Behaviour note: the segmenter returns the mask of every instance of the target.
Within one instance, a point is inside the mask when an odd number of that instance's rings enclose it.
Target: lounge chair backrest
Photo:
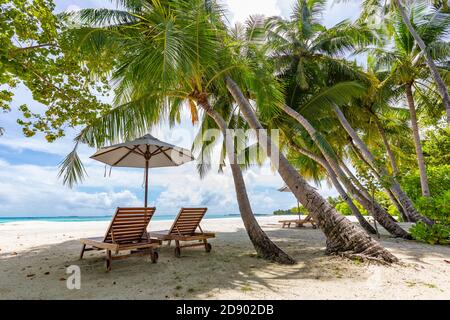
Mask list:
[[[183,235],[190,235],[194,233],[199,225],[205,214],[208,208],[181,208],[181,209],[172,226],[168,234]]]
[[[137,242],[141,241],[146,232],[147,227],[156,209],[153,207],[146,207],[122,208],[118,207],[104,238],[104,242],[121,244]]]

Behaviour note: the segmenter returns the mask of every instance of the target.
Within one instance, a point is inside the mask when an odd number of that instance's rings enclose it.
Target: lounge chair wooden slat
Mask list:
[[[207,232],[196,232],[197,228],[201,230],[200,223],[204,216],[208,208],[181,208],[181,209],[174,221],[170,230],[153,232],[149,233],[149,236],[159,240],[170,242],[174,240],[176,245],[175,250],[175,254],[178,258],[181,253],[181,248],[199,246],[204,246],[206,251],[210,253],[211,246],[207,241],[207,239],[215,237],[215,233]],[[180,245],[180,242],[197,241],[196,243],[189,243],[184,245]]]
[[[156,209],[151,207],[149,208],[117,208],[116,212],[112,219],[110,224],[104,237],[100,237],[81,239],[82,247],[80,258],[82,260],[84,251],[92,249],[86,247],[87,245],[93,248],[106,250],[106,266],[108,272],[111,268],[112,259],[113,260],[126,258],[132,254],[149,254],[151,258],[152,262],[156,262],[158,258],[158,254],[155,250],[160,246],[161,241],[154,239],[153,240],[148,237],[146,229]],[[128,255],[112,255],[112,252],[117,253],[126,250],[132,253]],[[142,250],[137,252],[131,250]]]

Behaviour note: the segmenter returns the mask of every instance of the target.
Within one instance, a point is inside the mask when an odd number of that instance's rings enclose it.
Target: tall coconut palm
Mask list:
[[[360,122],[359,126],[363,125],[364,142],[372,149],[384,149],[385,156],[389,162],[393,178],[399,174],[398,161],[402,156],[398,149],[398,145],[409,145],[409,141],[407,137],[410,132],[409,128],[405,122],[405,113],[403,109],[395,109],[391,107],[392,99],[402,95],[402,89],[395,85],[389,78],[382,81],[378,78],[387,72],[377,72],[369,62],[367,77],[368,86],[367,91],[362,97],[351,102],[349,114],[353,115],[353,120]],[[400,213],[405,221],[409,221],[409,217],[407,216],[398,200],[389,188],[384,188],[391,201]],[[395,144],[391,141],[395,140]],[[374,61],[370,58],[369,61]]]
[[[364,258],[382,260],[388,262],[396,261],[394,257],[383,249],[372,239],[359,228],[352,224],[344,217],[337,213],[333,207],[314,190],[288,161],[280,151],[278,147],[267,134],[264,128],[258,119],[258,116],[265,118],[272,112],[276,112],[280,106],[284,104],[284,98],[280,89],[280,83],[274,78],[273,65],[266,57],[266,52],[260,49],[260,43],[248,38],[243,41],[239,38],[232,41],[238,43],[235,58],[242,61],[242,67],[235,72],[229,72],[225,79],[227,87],[239,107],[240,111],[250,127],[258,132],[257,138],[265,152],[269,157],[284,181],[289,187],[297,199],[308,211],[317,222],[327,238],[327,252],[341,254],[347,249],[351,255],[356,255]],[[249,99],[255,102],[259,112],[256,113]],[[249,29],[254,31],[254,25]]]
[[[235,161],[233,140],[228,138],[226,122],[214,106],[220,96],[227,96],[225,87],[220,77],[224,70],[219,62],[223,60],[228,61],[223,45],[223,24],[221,20],[221,10],[213,3],[198,0],[162,1],[149,1],[122,1],[123,10],[87,9],[72,14],[71,20],[83,24],[79,27],[71,29],[70,34],[79,44],[79,48],[87,59],[102,59],[107,53],[115,62],[114,68],[105,72],[110,72],[115,85],[115,108],[109,113],[94,121],[77,137],[77,142],[83,142],[93,146],[99,147],[111,141],[136,135],[146,131],[150,125],[165,115],[171,116],[172,120],[177,118],[183,105],[188,105],[191,111],[193,120],[197,120],[199,108],[212,118],[223,133],[227,146],[227,152],[234,181],[238,204],[245,228],[258,254],[264,258],[281,263],[290,264],[296,262],[271,241],[258,224],[253,214],[240,167]],[[75,149],[63,164],[62,170],[68,182],[78,178],[81,172]]]
[[[364,143],[349,122],[340,108],[336,105],[334,105],[333,110],[343,127],[346,131],[355,147],[360,153],[360,157],[367,162],[376,174],[382,184],[386,183],[402,205],[405,211],[411,220],[415,222],[422,221],[431,226],[434,222],[430,219],[419,214],[415,208],[411,200],[402,189],[399,183],[394,177],[390,176],[384,166],[377,163],[376,159],[372,153]]]
[[[382,1],[380,0],[369,0],[364,2],[364,9],[362,15],[362,19],[367,19],[375,14],[382,12],[393,12],[398,11],[403,22],[419,48],[427,66],[442,98],[443,103],[446,113],[447,124],[450,126],[450,98],[447,86],[440,72],[441,71],[434,59],[432,53],[434,49],[427,44],[423,36],[418,29],[421,28],[427,29],[428,25],[413,25],[410,15],[412,11],[415,3],[411,2],[408,8],[405,1],[399,0]],[[434,4],[434,6],[427,6],[427,9],[431,11],[430,16],[432,16],[435,22],[443,26],[448,26],[448,21],[450,17],[448,14],[448,4],[443,5],[438,1],[430,1],[426,0],[422,2],[425,5]]]
[[[422,195],[426,197],[430,195],[420,136],[416,105],[413,90],[417,96],[422,96],[422,100],[426,100],[431,95],[433,95],[433,89],[428,82],[429,74],[426,62],[422,57],[422,53],[415,43],[413,38],[403,22],[404,20],[398,15],[394,15],[393,20],[394,48],[390,50],[377,50],[376,59],[381,66],[386,63],[391,72],[389,81],[399,85],[404,89],[407,103],[410,113],[415,148],[420,177],[422,191]],[[429,15],[425,6],[415,6],[410,16],[410,22],[415,28],[430,50],[429,54],[433,60],[440,61],[444,61],[450,56],[450,47],[447,42],[443,40],[450,24],[450,18],[444,25],[443,21],[436,21],[435,17]]]
[[[342,198],[347,203],[353,214],[358,220],[361,226],[370,234],[375,234],[376,230],[372,227],[362,215],[339,181],[338,176],[326,159],[321,156],[320,150],[312,150],[317,148],[315,144],[301,126],[297,122],[292,119],[286,119],[285,113],[268,117],[265,121],[266,128],[279,128],[282,140],[289,150],[292,156],[287,158],[299,171],[305,178],[309,177],[318,182],[327,176]],[[329,88],[315,95],[307,103],[311,103],[315,104],[319,97],[326,98],[334,100],[334,88]],[[303,157],[298,158],[298,155],[303,155]],[[323,140],[321,144],[327,144]],[[329,150],[330,153],[334,153],[333,150]],[[346,182],[351,183],[347,178]],[[328,149],[332,149],[330,146]]]
[[[359,228],[354,225],[348,220],[342,216],[302,178],[291,164],[287,160],[270,138],[266,134],[263,127],[259,121],[249,101],[232,78],[228,77],[226,81],[229,90],[238,105],[244,117],[252,129],[259,131],[258,140],[263,141],[262,146],[271,159],[277,163],[278,168],[278,172],[298,200],[308,211],[318,223],[321,229],[327,237],[327,252],[349,256],[356,256],[366,259],[371,259],[390,263],[398,260],[393,255],[381,247],[378,243]]]
[[[324,96],[305,104],[311,95],[322,88],[338,82],[342,79],[363,78],[362,72],[354,65],[339,57],[348,50],[374,42],[374,36],[371,31],[364,27],[355,26],[345,22],[341,23],[334,27],[327,29],[321,25],[318,20],[323,9],[323,1],[309,1],[299,0],[294,8],[291,19],[271,18],[267,24],[267,33],[271,55],[277,70],[278,77],[286,84],[286,104],[280,106],[284,111],[298,121],[306,130],[346,188],[369,212],[373,212],[375,218],[393,235],[408,238],[408,233],[398,226],[391,218],[387,212],[366,195],[362,194],[350,181],[340,167],[334,155],[330,152],[330,148],[325,148],[320,140],[319,133],[307,118],[290,106],[300,107],[305,110],[309,107],[314,109],[313,117],[317,117],[320,108],[329,107],[338,101],[340,103],[345,102],[349,95],[356,90],[355,85],[349,84],[339,84],[335,87],[332,100]]]
[[[278,63],[282,79],[288,83],[287,103],[282,109],[306,126],[311,135],[315,135],[316,130],[307,123],[306,118],[298,113],[292,106],[297,106],[304,95],[303,82],[321,80],[325,85],[330,82],[341,81],[350,78],[365,80],[365,75],[355,66],[338,57],[350,49],[354,49],[376,42],[376,37],[367,27],[342,23],[327,30],[317,22],[317,15],[321,10],[322,1],[309,1],[299,0],[292,16],[291,20],[274,19],[269,24],[269,38],[273,44],[274,52],[274,58]],[[407,195],[402,191],[400,186],[394,179],[390,185],[392,191],[401,203],[404,208],[413,219],[421,219],[431,223],[431,221],[419,215]],[[368,150],[337,105],[333,104],[332,108],[335,112],[341,124],[355,142],[358,147],[364,149],[363,155],[368,156]],[[386,177],[387,172],[383,171],[382,178]],[[346,33],[345,30],[352,30]],[[301,70],[308,70],[308,73]]]
[[[298,153],[303,155],[322,166],[326,171],[329,178],[341,197],[346,203],[349,207],[352,213],[358,220],[362,227],[370,234],[376,234],[376,231],[373,226],[371,226],[361,213],[347,193],[339,181],[337,176],[329,164],[326,159],[307,149],[301,146],[294,141],[290,141],[290,147]]]

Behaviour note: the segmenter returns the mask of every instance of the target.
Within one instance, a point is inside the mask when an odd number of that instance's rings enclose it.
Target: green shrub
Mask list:
[[[338,202],[340,203],[335,204],[335,209],[340,213],[343,215],[351,215],[352,213],[347,203],[343,202]]]
[[[350,208],[347,203],[343,200],[340,202],[336,203],[335,208],[338,212],[344,215],[352,215],[352,212]],[[368,213],[358,202],[354,201],[353,202],[362,215],[368,215]]]
[[[431,197],[438,197],[450,190],[450,165],[442,165],[438,166],[427,166],[427,174]],[[413,202],[414,202],[422,196],[421,190],[420,177],[417,170],[416,171],[408,173],[402,176],[401,181],[402,188],[406,192]]]
[[[426,135],[426,138],[423,142],[423,150],[425,158],[425,162],[427,166],[440,166],[441,164],[450,163],[450,128],[445,127],[443,128],[436,128],[433,130],[429,130]]]
[[[450,245],[450,225],[438,223],[434,224],[431,228],[422,222],[419,222],[410,228],[410,232],[414,239],[431,244],[435,244]]]
[[[290,209],[290,211],[296,214],[297,214],[301,213],[300,214],[306,215],[308,214],[308,210],[302,205],[297,206],[299,207],[294,207]]]
[[[416,223],[410,230],[412,236],[417,240],[432,244],[450,244],[450,165],[442,165],[438,166],[428,166],[427,173],[429,184],[431,197],[422,197],[421,192],[420,177],[417,172],[409,173],[402,178],[402,187],[413,201],[417,210],[423,215],[432,219],[436,222],[431,228],[423,223]]]

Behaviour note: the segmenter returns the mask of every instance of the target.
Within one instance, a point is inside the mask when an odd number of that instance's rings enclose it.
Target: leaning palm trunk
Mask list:
[[[395,157],[390,145],[384,128],[376,114],[372,112],[373,116],[374,116],[375,124],[379,133],[381,137],[391,166],[392,172],[394,177],[398,177],[397,176],[399,172]],[[409,217],[406,214],[403,208],[394,195],[390,189],[386,188],[386,192],[391,201],[397,209],[401,216],[404,221],[409,221]]]
[[[313,141],[318,147],[335,174],[339,177],[339,179],[351,195],[369,212],[371,212],[373,217],[390,233],[394,236],[409,239],[410,235],[398,225],[394,219],[377,203],[369,198],[371,197],[364,194],[354,186],[340,167],[334,155],[330,155],[329,151],[325,149],[318,139],[318,135],[314,127],[310,124],[308,120],[287,105],[283,105],[282,108],[286,113],[298,121],[307,132]]]
[[[438,71],[437,67],[429,53],[426,46],[424,42],[420,36],[414,28],[409,18],[406,13],[405,9],[400,0],[396,0],[396,4],[404,22],[413,38],[414,38],[420,49],[425,58],[427,64],[431,72],[433,78],[436,84],[443,101],[447,116],[447,123],[450,128],[450,98],[447,87],[441,76]]]
[[[276,145],[269,139],[255,115],[250,104],[234,81],[227,76],[226,84],[229,91],[239,106],[242,113],[247,122],[253,130],[259,130],[258,140],[266,142],[261,144],[265,151],[272,160],[278,161],[278,170],[279,174],[298,200],[318,223],[319,227],[324,233],[327,239],[327,253],[344,255],[348,257],[357,256],[365,259],[374,260],[386,263],[395,262],[399,260],[368,235],[360,228],[353,224],[347,219],[336,212],[334,208],[323,198],[300,176],[296,170],[279,151]]]
[[[420,177],[422,196],[426,197],[430,196],[428,181],[422,148],[418,124],[417,117],[413,95],[412,90],[412,85],[408,84],[406,87],[406,95],[410,113],[411,118],[411,122],[417,159]]]
[[[394,178],[395,177],[397,176],[399,171],[396,162],[394,154],[391,148],[387,138],[386,133],[378,117],[375,113],[372,113],[374,117],[376,127],[382,139],[392,170]]]
[[[318,163],[326,170],[328,175],[334,186],[342,198],[346,203],[349,207],[352,213],[358,220],[361,226],[370,234],[376,234],[376,230],[372,226],[364,217],[355,205],[352,200],[347,194],[339,182],[335,173],[331,167],[325,159],[303,148],[293,142],[289,144],[293,147],[293,149],[309,158]]]
[[[340,122],[351,138],[355,144],[357,148],[361,151],[362,155],[368,162],[371,166],[379,171],[381,175],[381,183],[383,183],[385,178],[389,178],[390,188],[399,201],[402,205],[406,213],[409,217],[411,221],[417,222],[418,221],[422,221],[429,225],[433,224],[432,220],[419,214],[414,207],[412,202],[407,195],[403,191],[398,183],[395,178],[389,176],[386,170],[382,167],[378,167],[374,157],[367,147],[359,137],[352,127],[350,125],[342,112],[337,105],[334,105],[334,110]]]
[[[380,173],[364,158],[359,150],[355,145],[351,139],[350,140],[351,148],[355,154],[360,160],[364,162],[366,166],[370,169],[373,174],[378,181],[382,181],[382,177]],[[406,215],[405,211],[393,193],[388,187],[384,186],[383,187],[384,189],[391,201],[396,207],[397,209],[401,214],[404,221],[410,221],[410,218]],[[363,192],[366,196],[366,197],[370,198],[370,196],[366,189],[362,188]]]
[[[277,262],[283,264],[294,264],[297,262],[283,251],[269,239],[265,232],[262,230],[254,216],[247,193],[245,184],[240,166],[235,161],[233,140],[227,138],[227,125],[223,118],[212,108],[206,97],[202,96],[198,100],[199,104],[211,118],[213,118],[223,134],[226,144],[227,153],[230,163],[236,194],[238,205],[243,222],[250,239],[254,247],[258,254],[265,259]]]

